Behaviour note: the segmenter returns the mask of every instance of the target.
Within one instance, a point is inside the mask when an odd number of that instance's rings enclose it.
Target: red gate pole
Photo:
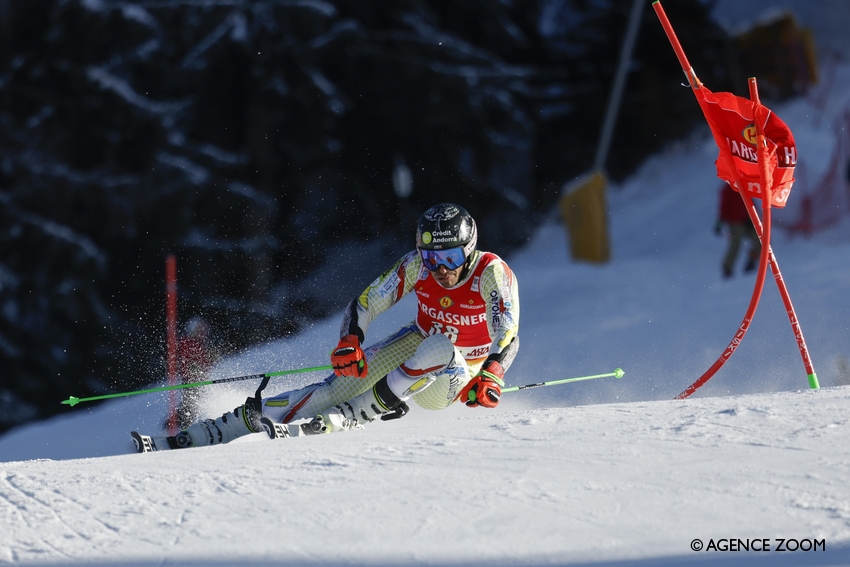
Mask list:
[[[766,172],[767,162],[765,153],[765,139],[760,125],[757,120],[755,123],[757,134],[758,162],[761,167],[760,178],[765,220],[763,234],[759,234],[760,239],[763,235],[759,266],[756,281],[749,305],[741,324],[732,340],[721,355],[709,369],[692,384],[674,398],[684,399],[690,396],[699,388],[711,379],[716,372],[721,368],[732,355],[740,344],[749,327],[758,305],[762,293],[771,251],[769,242],[771,225],[771,188],[767,185]],[[755,98],[751,98],[755,87],[755,78],[750,78],[751,99],[757,102],[757,91]],[[752,205],[752,199],[744,194],[740,180],[736,179],[738,186],[742,188],[741,195]]]
[[[819,389],[819,384],[798,319],[785,283],[773,251],[769,247],[769,255],[770,265],[777,287],[779,291],[796,340],[807,375],[810,389]],[[742,192],[742,197],[751,220],[760,240],[762,239],[763,229],[751,197]],[[756,103],[760,103],[759,95],[755,78],[750,78],[749,83],[750,98]],[[766,163],[761,164],[763,169],[767,167]]]
[[[173,254],[169,254],[166,259],[166,351],[167,375],[169,386],[177,385],[177,280],[176,259]],[[177,393],[175,389],[169,392],[169,403],[167,424],[168,434],[174,436],[177,432]]]
[[[685,399],[710,380],[732,355],[740,344],[747,332],[758,305],[762,292],[766,272],[767,250],[764,246],[755,285],[748,308],[741,323],[732,340],[712,366],[699,377],[696,381],[675,397],[675,399]],[[693,91],[702,88],[702,84],[699,80],[693,68],[690,64],[670,22],[659,0],[655,0],[652,6],[666,34]],[[767,235],[769,238],[769,226]]]
[[[769,251],[770,265],[774,279],[778,288],[797,343],[811,389],[819,389],[819,382],[811,360],[807,345],[786,285],[772,249]],[[741,194],[752,222],[757,232],[757,236],[761,239],[763,230],[753,200],[747,195]]]

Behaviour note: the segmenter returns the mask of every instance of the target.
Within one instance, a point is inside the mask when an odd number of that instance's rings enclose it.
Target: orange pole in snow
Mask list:
[[[166,260],[166,346],[167,376],[169,385],[173,386],[177,384],[177,281],[176,258],[171,253]],[[175,435],[177,431],[177,392],[173,390],[169,393],[168,430],[168,435]]]

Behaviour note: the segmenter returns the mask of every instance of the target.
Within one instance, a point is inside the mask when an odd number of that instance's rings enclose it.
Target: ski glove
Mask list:
[[[461,391],[459,397],[468,407],[476,407],[481,406],[489,408],[494,408],[499,404],[501,393],[501,389],[504,385],[504,371],[501,365],[495,361],[486,361],[480,370]]]
[[[348,376],[361,378],[366,376],[368,369],[364,353],[360,345],[360,341],[356,335],[350,334],[341,338],[338,345],[331,353],[331,362],[335,374],[339,376]]]

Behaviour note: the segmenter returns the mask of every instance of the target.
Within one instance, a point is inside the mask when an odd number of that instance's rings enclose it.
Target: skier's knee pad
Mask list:
[[[427,337],[420,343],[411,357],[403,363],[403,367],[416,371],[427,370],[430,372],[439,372],[440,369],[450,365],[455,355],[455,348],[451,341],[446,335],[440,334],[434,334]]]
[[[407,400],[414,394],[423,390],[432,384],[436,376],[432,373],[417,374],[411,375],[402,366],[389,373],[385,379],[388,388],[395,396],[401,400]]]
[[[398,368],[390,372],[387,376],[387,383],[390,389],[398,398],[405,400],[429,387],[436,379],[441,374],[454,365],[456,350],[448,337],[441,334],[435,334],[428,337],[420,344],[414,354]]]

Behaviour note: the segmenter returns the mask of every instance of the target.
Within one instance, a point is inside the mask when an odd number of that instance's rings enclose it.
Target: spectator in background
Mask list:
[[[191,383],[203,381],[214,362],[209,342],[210,327],[208,322],[202,317],[194,317],[187,322],[183,336],[178,341],[178,371],[182,383]],[[182,390],[182,400],[177,412],[178,427],[182,430],[199,419],[199,388],[188,388]]]
[[[761,249],[761,245],[742,198],[730,185],[724,183],[720,190],[718,216],[714,228],[715,235],[721,235],[723,224],[727,224],[729,235],[727,249],[722,261],[722,274],[725,279],[732,277],[735,263],[744,239],[748,240],[750,244],[744,269],[745,273],[751,272],[757,267]]]

